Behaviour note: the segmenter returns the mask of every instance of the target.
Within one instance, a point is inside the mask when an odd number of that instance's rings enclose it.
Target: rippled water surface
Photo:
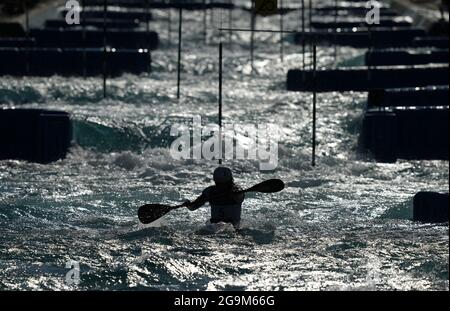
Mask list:
[[[202,13],[185,12],[181,101],[176,100],[176,32],[168,43],[166,11],[155,11],[156,20],[150,26],[160,33],[162,47],[153,53],[153,71],[150,75],[136,76],[127,75],[108,81],[108,99],[103,99],[100,78],[0,78],[0,107],[33,107],[63,110],[71,113],[74,126],[74,143],[66,159],[47,165],[15,161],[0,161],[0,289],[170,289],[193,290],[237,289],[254,290],[356,290],[360,289],[401,290],[449,290],[448,265],[449,261],[448,224],[438,225],[410,222],[413,195],[420,190],[448,191],[448,161],[400,161],[395,164],[381,164],[357,154],[357,142],[366,93],[327,93],[318,95],[317,167],[311,168],[311,94],[285,91],[286,70],[302,63],[301,49],[286,34],[283,63],[279,55],[279,34],[258,33],[256,37],[255,72],[251,73],[248,48],[249,33],[233,33],[231,49],[224,34],[224,121],[254,124],[277,123],[282,129],[277,170],[262,173],[257,162],[248,160],[228,161],[239,184],[248,186],[268,178],[282,178],[288,186],[283,192],[269,195],[249,194],[244,204],[243,230],[237,233],[227,227],[215,234],[205,234],[198,230],[208,221],[208,206],[191,213],[186,210],[174,211],[158,222],[149,226],[139,224],[136,214],[138,206],[150,202],[172,204],[194,198],[209,184],[216,162],[203,160],[173,160],[168,152],[171,143],[170,128],[175,123],[189,123],[192,117],[200,114],[204,123],[217,121],[218,67],[217,31],[210,27],[208,45],[203,44]],[[339,48],[337,62],[333,58],[333,48],[320,47],[318,51],[319,67],[360,62],[362,50]],[[70,260],[79,261],[82,282],[77,286],[65,283],[66,263]],[[234,27],[248,27],[249,18],[246,12],[234,11]],[[278,29],[278,16],[258,21],[257,28]],[[298,11],[285,16],[285,28],[298,29]],[[220,11],[215,11],[213,22],[220,25]],[[223,23],[227,23],[227,13],[223,13]]]

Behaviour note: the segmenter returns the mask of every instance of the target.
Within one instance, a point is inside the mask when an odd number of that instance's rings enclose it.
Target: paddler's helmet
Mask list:
[[[216,184],[225,184],[233,182],[233,179],[232,172],[229,168],[225,167],[219,167],[215,169],[213,175],[213,179]]]

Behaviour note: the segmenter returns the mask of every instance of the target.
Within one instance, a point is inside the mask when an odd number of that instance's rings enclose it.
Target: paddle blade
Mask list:
[[[171,210],[174,208],[171,206],[159,204],[148,204],[141,206],[138,211],[138,217],[142,224],[148,224],[158,219],[166,214]]]
[[[247,192],[254,192],[271,193],[278,192],[284,189],[285,185],[283,181],[279,179],[271,179],[264,181],[244,191]]]

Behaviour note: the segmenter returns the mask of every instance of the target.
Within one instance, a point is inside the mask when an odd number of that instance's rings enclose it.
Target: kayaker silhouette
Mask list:
[[[211,214],[210,223],[220,223],[218,222],[231,223],[235,229],[239,228],[241,219],[242,205],[245,197],[245,193],[242,190],[234,181],[232,171],[226,167],[219,167],[214,170],[213,178],[215,185],[206,188],[196,200],[192,202],[188,200],[182,204],[192,211],[196,210],[209,201],[211,208]]]
[[[138,208],[138,217],[141,223],[145,224],[149,224],[162,217],[171,211],[184,207],[186,207],[190,210],[193,211],[199,208],[207,202],[211,204],[211,215],[210,222],[213,224],[221,222],[227,223],[231,223],[235,229],[239,229],[241,217],[242,203],[247,192],[274,193],[283,190],[285,186],[283,181],[279,179],[272,179],[266,180],[244,190],[235,184],[231,170],[225,167],[217,167],[213,174],[215,185],[206,188],[198,198],[192,202],[188,200],[181,204],[174,206],[162,204],[149,203]]]

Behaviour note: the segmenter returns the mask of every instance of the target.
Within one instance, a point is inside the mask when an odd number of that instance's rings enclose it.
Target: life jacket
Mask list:
[[[211,207],[211,216],[210,223],[224,222],[233,224],[234,226],[238,226],[241,218],[242,203],[245,197],[243,193],[235,193],[242,189],[235,184],[234,183],[230,189],[221,189],[216,186],[209,187],[204,190],[204,194],[208,199],[209,203]]]

